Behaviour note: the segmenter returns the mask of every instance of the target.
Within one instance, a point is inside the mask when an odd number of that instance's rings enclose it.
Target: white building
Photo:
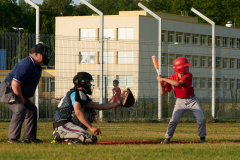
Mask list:
[[[112,97],[112,81],[117,78],[120,82],[120,88],[124,89],[129,86],[136,98],[157,98],[157,75],[151,60],[152,55],[158,55],[158,23],[156,19],[150,16],[144,11],[120,11],[118,15],[104,15],[104,59],[103,74],[108,77],[108,98]],[[74,17],[56,17],[56,44],[55,51],[56,55],[55,70],[55,97],[62,97],[69,89],[73,87],[72,78],[77,72],[84,71],[91,73],[95,80],[95,87],[93,97],[98,102],[99,86],[99,36],[100,16],[76,16]],[[162,75],[167,77],[174,73],[172,66],[174,59],[183,56],[187,57],[193,65],[189,68],[194,77],[193,82],[196,95],[200,98],[208,97],[211,92],[211,79],[212,75],[211,62],[212,61],[211,36],[212,32],[211,25],[199,23],[197,18],[160,13],[156,13],[162,18]],[[224,83],[226,91],[231,89],[236,90],[240,90],[240,30],[237,28],[231,28],[223,26],[216,26],[216,89],[220,91]],[[226,78],[223,83],[223,76]]]

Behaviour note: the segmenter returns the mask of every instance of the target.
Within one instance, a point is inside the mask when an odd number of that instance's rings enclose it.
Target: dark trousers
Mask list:
[[[22,123],[24,122],[24,132],[23,139],[36,139],[37,127],[37,108],[29,99],[25,99],[25,105],[24,105],[20,102],[21,103],[10,104],[6,104],[7,107],[12,110],[13,113],[11,121],[9,126],[8,137],[10,139],[19,139],[21,134]]]

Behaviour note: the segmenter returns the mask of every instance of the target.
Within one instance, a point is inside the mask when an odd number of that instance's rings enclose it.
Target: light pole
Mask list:
[[[105,39],[104,37],[104,41],[106,38],[107,42],[106,48],[107,62],[107,70],[105,80],[105,103],[108,103],[108,93],[107,88],[108,90],[107,86],[108,88],[108,39],[109,41],[111,37],[106,37]]]
[[[20,32],[25,30],[23,29],[25,28],[20,28],[14,27],[12,28],[16,31],[18,31],[19,41],[19,45],[18,58],[18,63],[20,60]]]

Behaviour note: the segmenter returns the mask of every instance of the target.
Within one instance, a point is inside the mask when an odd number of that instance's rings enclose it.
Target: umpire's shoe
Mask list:
[[[202,143],[208,143],[208,140],[207,142],[204,138],[204,140],[199,141]]]
[[[24,139],[23,138],[22,143],[43,143],[43,141],[39,139]]]
[[[170,143],[170,139],[165,139],[163,142],[162,140],[160,144],[169,144]]]
[[[21,142],[17,139],[8,139],[7,142],[10,143],[19,143]]]

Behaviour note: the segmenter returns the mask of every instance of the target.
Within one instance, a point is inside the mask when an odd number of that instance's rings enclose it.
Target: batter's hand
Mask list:
[[[101,129],[99,129],[96,127],[92,126],[92,127],[88,129],[92,130],[90,131],[97,135],[102,134],[100,130]]]
[[[163,81],[163,79],[161,75],[158,75],[157,78],[158,81],[161,82]]]

